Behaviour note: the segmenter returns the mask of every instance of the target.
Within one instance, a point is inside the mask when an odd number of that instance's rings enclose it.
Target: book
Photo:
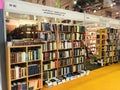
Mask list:
[[[39,74],[39,65],[37,64],[29,64],[28,67],[28,75]]]
[[[29,89],[37,90],[35,89],[39,88],[42,88],[42,83],[41,79],[30,79],[28,82],[29,87],[28,85]]]

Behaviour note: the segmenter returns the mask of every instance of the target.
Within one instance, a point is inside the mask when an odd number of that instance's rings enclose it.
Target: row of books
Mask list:
[[[44,51],[51,50],[56,50],[56,42],[51,42],[43,44],[43,49]],[[59,42],[58,44],[58,48],[61,49],[67,49],[72,48],[72,42],[66,41],[62,42]],[[74,41],[73,44],[74,47],[83,47],[84,45],[82,41]]]
[[[57,67],[57,65],[56,61],[51,61],[48,63],[43,65],[43,70],[48,70],[53,69]]]
[[[75,25],[77,26],[70,25],[60,24],[56,25],[58,24],[54,24],[43,22],[41,24],[41,31],[53,31],[57,30],[57,26],[58,26],[58,30],[61,31],[72,32],[73,28],[74,30],[74,32],[79,32],[84,33],[85,31],[85,27],[83,26]]]
[[[107,28],[106,31],[107,29],[107,33],[117,33],[119,31],[117,29],[111,28]]]
[[[41,32],[37,32],[37,38],[43,40],[56,40],[56,33],[54,32],[50,32],[52,33],[48,32],[49,33]],[[59,33],[59,40],[72,40],[72,32],[68,33]],[[85,35],[83,34],[78,33],[74,33],[73,36],[73,40],[84,40],[85,39]]]
[[[24,62],[34,60],[40,60],[40,55],[41,57],[40,53],[40,49],[35,49],[37,50],[30,50],[27,52],[11,52],[10,56],[11,62],[12,63]]]
[[[46,40],[46,41],[51,40],[51,41],[56,40],[56,33],[50,33],[38,32],[37,35],[37,39]]]
[[[50,79],[45,81],[44,85],[47,87],[51,87],[57,85],[57,84],[61,84],[67,81],[73,80],[83,76],[88,75],[90,71],[88,70],[86,71],[82,70],[78,72],[71,73],[57,77],[58,78],[54,77]]]
[[[68,25],[58,24],[58,30],[61,31],[68,32],[72,32],[73,26],[72,25]]]
[[[115,50],[115,46],[109,45],[105,46],[104,47],[103,45],[102,50],[106,51],[110,51]]]
[[[67,66],[69,67],[59,68],[58,71],[58,75],[64,75],[68,74],[72,72],[72,66]]]
[[[114,61],[119,61],[119,56],[116,56],[114,57],[113,58]]]
[[[44,44],[43,45],[43,51],[52,50],[56,50],[56,42],[48,42]]]
[[[11,68],[11,79],[13,80],[14,79],[18,79],[22,78],[26,76],[26,67],[15,66],[15,68]]]
[[[39,74],[40,72],[40,65],[38,64],[32,64],[28,65],[28,75],[30,75]]]
[[[112,57],[107,57],[106,59],[105,57],[106,63],[112,63],[113,62],[112,59],[113,61]]]
[[[59,33],[59,40],[72,40],[72,33]]]
[[[43,72],[43,78],[44,80],[48,80],[49,79],[57,76],[57,70],[55,68],[54,70],[48,71]]]
[[[81,57],[77,57],[73,59],[73,64],[85,63],[84,62],[85,59],[84,56],[79,56]]]
[[[72,42],[64,41],[66,42],[59,42],[58,44],[58,48],[61,49],[67,49],[72,48]]]
[[[74,65],[73,68],[73,72],[78,72],[82,70],[84,70],[84,64],[77,64],[79,65]]]
[[[102,44],[107,45],[117,45],[119,42],[119,40],[116,40],[112,39],[114,40],[106,39],[108,40],[104,40],[103,39]]]
[[[120,54],[119,49],[117,50],[115,50],[115,56],[119,56]]]
[[[85,32],[85,27],[84,26],[80,26],[78,25],[74,27],[74,32],[86,33]]]
[[[119,34],[117,33],[113,34],[110,33],[102,35],[102,39],[111,39],[109,40],[118,39],[119,38]],[[98,40],[100,37],[99,33],[97,36]]]
[[[11,90],[27,90],[27,83],[25,82],[19,82],[17,83],[13,83],[11,87]]]
[[[76,56],[85,55],[85,49],[74,49],[73,55]]]
[[[107,39],[118,39],[119,37],[119,33],[113,33],[115,34],[108,33],[107,35]]]
[[[59,59],[64,58],[71,57],[72,55],[72,50],[67,50],[65,51],[59,51],[58,53],[58,57]]]
[[[46,61],[56,59],[56,52],[47,52],[43,53],[43,61]]]
[[[28,82],[28,86],[29,90],[36,90],[42,88],[43,84],[42,86],[42,79],[38,78],[40,79],[30,79]],[[26,88],[26,90],[27,90],[27,89]]]
[[[57,76],[57,70],[55,68],[54,70],[48,71],[43,72],[43,79],[46,80],[51,80],[49,79],[53,78]],[[58,74],[59,76],[63,75],[67,75],[71,73],[72,73],[72,67],[68,66],[70,67],[59,68],[58,70]],[[81,65],[81,64],[77,65],[74,65],[73,70],[75,72],[82,72],[80,71],[84,70],[84,64]]]
[[[64,67],[62,66],[72,65],[72,59],[70,58],[62,60],[60,60],[58,62],[58,67]]]
[[[51,50],[56,50],[56,42],[49,42],[44,44],[43,45],[43,49],[44,51]],[[61,49],[67,49],[72,48],[72,42],[66,41],[62,42],[59,42],[58,44],[58,48]],[[83,47],[84,45],[82,41],[74,41],[73,44],[74,47]]]
[[[115,52],[113,51],[108,52],[102,51],[102,56],[110,57],[115,55]]]
[[[117,39],[118,40],[113,40],[113,44],[116,45],[118,45],[120,41]]]
[[[81,41],[74,41],[73,43],[73,47],[77,48],[78,47],[84,47],[84,43]]]
[[[73,40],[84,40],[85,39],[85,35],[84,34],[74,33],[73,36]]]
[[[57,24],[54,24],[42,22],[41,25],[41,31],[56,31],[57,29]]]

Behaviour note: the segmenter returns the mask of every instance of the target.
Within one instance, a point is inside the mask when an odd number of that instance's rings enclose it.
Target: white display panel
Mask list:
[[[30,3],[21,1],[11,0],[6,0],[5,5],[5,11],[17,13],[26,14],[34,15],[38,16],[42,16],[56,18],[69,19],[71,20],[84,21],[84,15],[83,13],[75,12],[67,10],[56,8],[46,6],[35,4]]]
[[[5,11],[10,12],[24,14],[32,15],[41,16],[54,18],[65,19],[80,21],[86,22],[83,24],[92,23],[98,23],[105,24],[109,24],[117,26],[120,26],[120,20],[112,19],[105,17],[92,15],[90,14],[83,13],[72,11],[62,9],[58,8],[50,7],[37,4],[35,4],[31,3],[18,0],[5,0]]]

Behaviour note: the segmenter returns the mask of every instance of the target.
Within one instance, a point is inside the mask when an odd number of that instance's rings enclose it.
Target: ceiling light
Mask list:
[[[77,4],[77,1],[76,0],[72,3],[75,5]]]
[[[95,13],[96,13],[96,10],[92,11]]]
[[[116,5],[115,1],[113,4],[114,5]]]
[[[102,7],[98,7],[99,11],[101,8]]]
[[[117,16],[119,13],[120,12],[116,12]]]
[[[113,4],[109,5],[112,7],[113,7]]]

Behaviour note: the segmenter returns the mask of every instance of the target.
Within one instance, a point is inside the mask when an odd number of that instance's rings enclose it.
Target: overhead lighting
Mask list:
[[[77,0],[76,0],[72,3],[75,5],[77,4]]]
[[[116,5],[115,1],[113,4],[114,5]]]
[[[113,4],[109,5],[112,7],[113,7]]]
[[[112,7],[116,5],[115,1],[114,4],[113,2],[110,6]]]
[[[98,7],[99,11],[101,8],[102,7]]]
[[[116,12],[117,16],[119,13],[120,12]]]
[[[96,13],[96,10],[92,11],[95,13]]]

